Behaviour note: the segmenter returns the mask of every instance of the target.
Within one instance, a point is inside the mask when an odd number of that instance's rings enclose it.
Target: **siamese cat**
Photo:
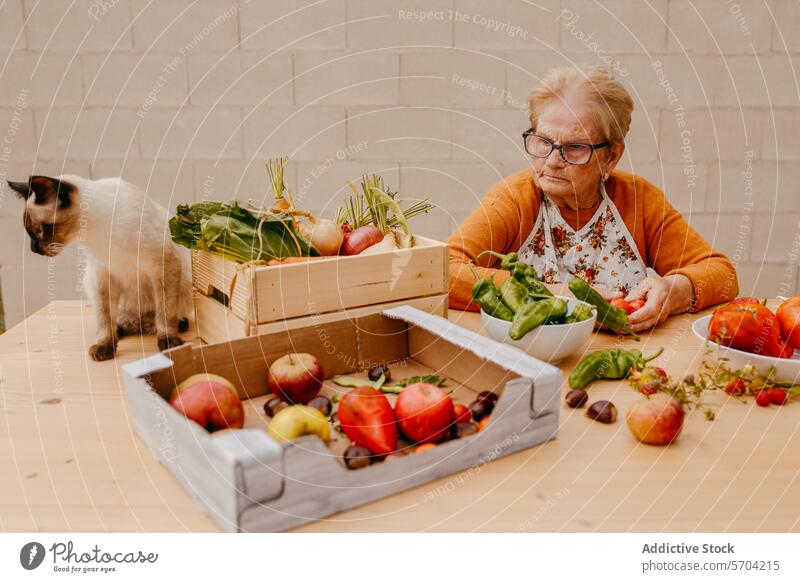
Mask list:
[[[26,182],[7,182],[25,200],[24,225],[29,235],[32,252],[51,257],[58,255],[66,245],[75,242],[85,249],[88,261],[83,285],[96,311],[96,342],[88,351],[95,362],[114,358],[119,337],[129,334],[156,334],[159,350],[182,345],[177,333],[186,330],[191,309],[191,275],[188,251],[175,245],[167,232],[167,211],[135,186],[117,178],[90,180],[70,175],[56,177],[33,176]]]

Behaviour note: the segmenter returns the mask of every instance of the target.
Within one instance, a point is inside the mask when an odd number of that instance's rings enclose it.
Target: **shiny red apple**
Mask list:
[[[629,411],[627,417],[627,426],[634,436],[640,441],[646,444],[657,445],[665,445],[674,441],[681,431],[684,419],[684,410],[682,405],[675,399],[667,394],[658,393],[636,403]]]
[[[434,442],[442,439],[448,432],[455,419],[455,408],[452,400],[443,390],[436,386],[428,383],[420,382],[408,386],[398,395],[395,407],[395,414],[397,418],[399,427],[405,436],[416,443]]]
[[[276,359],[269,368],[268,383],[273,393],[283,400],[291,404],[306,404],[318,395],[324,378],[323,368],[319,360],[311,354],[305,353],[291,353]]]
[[[242,428],[244,421],[244,413],[240,398],[237,393],[231,390],[229,386],[224,383],[212,380],[205,380],[186,386],[171,400],[170,404],[185,416],[199,424],[211,432],[222,429],[231,428]]]

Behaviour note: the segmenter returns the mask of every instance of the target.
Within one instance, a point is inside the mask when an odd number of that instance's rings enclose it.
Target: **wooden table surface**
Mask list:
[[[613,399],[622,416],[615,424],[605,425],[585,419],[583,410],[562,409],[557,440],[301,528],[310,531],[800,531],[800,403],[768,409],[730,399],[716,391],[705,398],[717,407],[717,420],[707,421],[700,412],[691,412],[678,442],[663,448],[640,445],[630,436],[623,414],[639,396],[622,382],[601,382],[590,389],[591,399]],[[167,471],[158,464],[132,430],[125,405],[119,365],[156,351],[154,336],[122,339],[117,360],[96,364],[86,354],[94,333],[93,312],[85,302],[57,300],[0,337],[0,531],[112,531],[116,532],[217,531]],[[693,315],[673,317],[634,346],[648,353],[663,345],[667,350],[657,362],[671,374],[680,375],[697,370],[702,354],[701,344],[689,330]],[[480,329],[480,319],[475,313],[451,312],[451,320],[467,328]],[[611,345],[619,341],[608,335],[596,334],[589,349]],[[575,364],[577,357],[561,363],[567,373]]]

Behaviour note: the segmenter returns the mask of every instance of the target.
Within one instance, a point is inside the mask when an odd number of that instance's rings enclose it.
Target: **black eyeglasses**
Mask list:
[[[595,150],[609,146],[611,142],[605,141],[600,143],[594,144],[571,143],[558,145],[547,138],[534,134],[534,129],[529,129],[522,134],[526,152],[533,157],[542,158],[548,158],[554,150],[558,150],[563,160],[567,163],[573,165],[586,165],[590,160]]]

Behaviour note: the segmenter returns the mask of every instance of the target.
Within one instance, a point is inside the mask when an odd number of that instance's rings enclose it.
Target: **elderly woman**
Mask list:
[[[481,251],[518,252],[521,260],[533,266],[544,284],[565,283],[576,276],[585,279],[608,298],[645,299],[645,305],[629,316],[634,331],[650,328],[665,320],[669,315],[696,310],[734,298],[738,292],[737,274],[727,257],[710,246],[667,201],[663,192],[643,178],[615,169],[625,150],[624,140],[630,126],[633,102],[627,90],[604,69],[595,68],[582,71],[575,69],[557,69],[550,71],[530,97],[530,129],[522,134],[532,167],[509,177],[492,187],[478,206],[448,241],[450,249],[450,306],[459,309],[478,309],[471,301],[471,288],[475,278],[467,264],[476,262],[480,276],[493,276],[498,286],[509,274],[492,267],[498,260],[486,254],[478,261]]]

